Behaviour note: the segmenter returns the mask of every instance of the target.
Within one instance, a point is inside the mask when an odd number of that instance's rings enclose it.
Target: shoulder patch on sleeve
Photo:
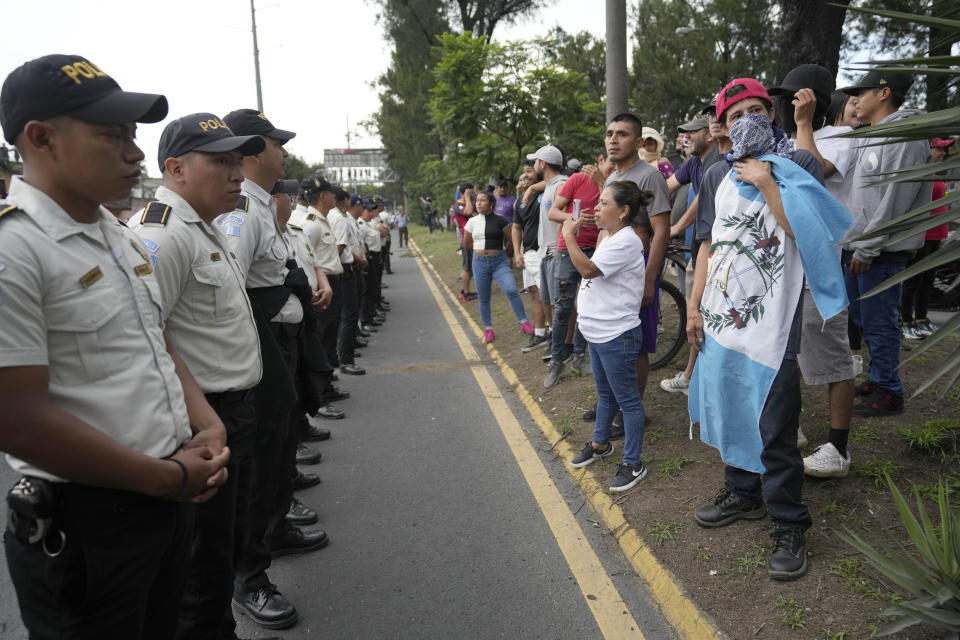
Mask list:
[[[166,225],[169,219],[169,215],[171,210],[170,206],[163,203],[154,201],[147,204],[140,221],[143,224],[157,224]]]
[[[311,213],[306,216],[306,219],[310,221],[314,221],[317,219],[316,214]]]
[[[244,211],[248,211],[249,207],[249,198],[246,196],[241,196],[238,201],[236,205],[235,209]]]

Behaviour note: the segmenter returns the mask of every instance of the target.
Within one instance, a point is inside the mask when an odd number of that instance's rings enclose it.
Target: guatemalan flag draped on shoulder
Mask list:
[[[757,187],[734,179],[736,174],[730,170],[715,195],[716,218],[713,226],[706,284],[701,304],[704,326],[704,342],[691,383],[689,402],[691,423],[700,422],[701,440],[719,450],[726,464],[757,473],[763,473],[759,419],[774,379],[782,363],[794,314],[803,292],[804,273],[822,317],[828,320],[848,305],[837,244],[853,220],[840,203],[835,200],[817,180],[789,158],[789,144],[764,116],[750,114],[739,119],[730,130],[734,145],[730,160],[750,156],[771,163],[772,174],[780,188],[782,204],[795,238],[791,238],[778,223]]]

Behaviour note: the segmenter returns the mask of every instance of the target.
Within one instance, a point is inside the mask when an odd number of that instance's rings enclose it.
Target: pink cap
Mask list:
[[[723,118],[726,110],[735,103],[750,98],[759,98],[764,100],[769,104],[773,103],[766,88],[761,83],[754,79],[750,78],[738,78],[729,83],[718,93],[716,101],[717,120],[722,123],[724,122]],[[744,89],[726,98],[727,93],[732,88],[739,85]]]
[[[950,146],[955,143],[955,139],[951,138],[944,139],[937,137],[932,140],[930,146],[933,148],[945,148]]]

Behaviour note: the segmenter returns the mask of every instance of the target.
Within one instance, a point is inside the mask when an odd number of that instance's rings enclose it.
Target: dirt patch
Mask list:
[[[815,521],[810,532],[810,569],[807,577],[792,583],[777,583],[767,578],[766,563],[771,527],[768,521],[740,522],[713,531],[698,527],[693,520],[694,509],[711,502],[723,481],[723,466],[717,451],[690,437],[685,395],[662,392],[658,381],[675,375],[687,358],[686,346],[670,365],[651,372],[644,404],[651,421],[646,432],[642,457],[650,474],[621,504],[627,519],[698,604],[731,638],[819,638],[850,640],[866,638],[883,622],[879,614],[897,592],[866,565],[862,556],[838,537],[837,532],[849,528],[874,545],[907,538],[887,489],[875,474],[888,470],[911,501],[908,485],[925,492],[942,476],[960,483],[956,441],[941,452],[923,453],[912,449],[901,431],[941,419],[960,420],[960,387],[939,398],[940,383],[919,398],[907,401],[907,413],[893,418],[854,421],[849,447],[854,469],[845,479],[804,479],[804,499]],[[492,309],[497,349],[560,431],[576,445],[591,438],[593,424],[582,421],[582,415],[596,400],[592,377],[565,371],[561,384],[547,390],[541,385],[547,370],[541,349],[524,354],[519,349],[528,339],[518,328],[505,296],[494,286]],[[411,228],[411,235],[453,292],[460,290],[456,234],[427,234],[423,227]],[[801,451],[806,455],[826,440],[830,420],[825,387],[803,387],[802,429],[811,443]],[[932,366],[960,344],[956,334],[905,368],[901,374],[909,390],[917,388]],[[612,456],[588,468],[602,488],[607,488],[619,456]],[[941,633],[926,627],[916,627],[892,637],[916,640],[941,637]],[[476,301],[464,304],[475,319],[480,320]]]

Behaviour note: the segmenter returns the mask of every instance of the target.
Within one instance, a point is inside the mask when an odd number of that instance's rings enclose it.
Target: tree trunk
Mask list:
[[[945,109],[951,106],[948,93],[949,83],[955,77],[942,73],[926,74],[926,108],[928,112]],[[960,34],[955,30],[929,27],[929,56],[942,56],[951,54],[952,45],[960,39]],[[957,19],[958,9],[951,3],[942,2],[933,4],[931,11],[934,16],[952,19]]]
[[[839,55],[846,9],[832,6],[825,0],[780,0],[782,12],[782,48],[776,72],[776,83],[779,84],[790,70],[801,64],[818,64],[837,74],[839,65]],[[835,0],[839,4],[848,5],[851,0]]]

